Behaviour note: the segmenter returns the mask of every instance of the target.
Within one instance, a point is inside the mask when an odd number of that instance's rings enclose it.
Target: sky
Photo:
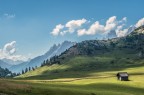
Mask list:
[[[106,38],[110,35],[115,35],[116,37],[120,37],[125,36],[128,32],[128,28],[132,26],[137,27],[144,24],[144,14],[143,10],[144,8],[143,3],[144,5],[144,0],[0,0],[0,59],[5,58],[16,60],[27,60],[28,58],[32,58],[39,55],[43,54],[48,51],[50,47],[54,44],[61,43],[66,40],[70,41],[79,42],[84,40],[97,39],[101,39]],[[114,32],[112,33],[112,29]]]

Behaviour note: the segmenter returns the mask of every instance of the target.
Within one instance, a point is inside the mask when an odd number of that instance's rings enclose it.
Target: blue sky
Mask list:
[[[13,42],[15,50],[14,51],[12,55],[20,55],[28,57],[32,57],[43,54],[44,53],[55,43],[60,43],[64,41],[65,40],[76,41],[80,41],[90,39],[96,39],[103,38],[103,34],[102,36],[101,33],[97,32],[98,31],[102,31],[107,32],[106,26],[105,24],[110,18],[115,20],[116,22],[113,23],[118,23],[120,24],[115,26],[119,26],[123,24],[124,24],[123,29],[119,30],[119,32],[123,31],[131,25],[135,25],[138,21],[144,17],[144,13],[143,11],[144,7],[143,5],[144,1],[142,0],[0,0],[0,48],[1,52],[0,53],[4,50],[4,46],[9,43]],[[56,32],[59,32],[59,34],[55,35],[52,34],[57,25],[61,25],[61,29]],[[96,32],[94,29],[93,34],[90,28],[93,25],[97,25],[101,28],[99,28]],[[70,28],[74,28],[73,31],[70,32]],[[71,23],[80,23],[75,25]],[[79,35],[78,34],[77,30],[80,30]],[[74,26],[69,26],[72,24]],[[59,35],[63,33],[65,34],[61,35]],[[70,22],[69,24],[67,23]],[[117,28],[112,28],[115,29]],[[65,31],[67,32],[62,32]]]

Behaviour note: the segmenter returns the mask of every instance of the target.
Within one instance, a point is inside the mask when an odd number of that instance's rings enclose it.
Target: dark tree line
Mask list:
[[[0,78],[10,77],[14,77],[20,75],[20,73],[13,73],[6,68],[5,69],[0,67]]]
[[[62,62],[60,60],[64,59],[62,58],[60,59],[58,55],[56,55],[54,56],[49,59],[45,60],[41,63],[41,67],[44,66],[46,66],[47,64],[47,66],[55,64],[60,64]]]
[[[30,71],[34,71],[37,67],[37,66],[33,67],[30,67],[26,68],[23,70],[22,70],[21,74],[24,74]]]

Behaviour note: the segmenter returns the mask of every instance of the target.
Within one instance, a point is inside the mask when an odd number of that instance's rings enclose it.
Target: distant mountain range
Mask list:
[[[14,65],[17,65],[24,62],[25,61],[20,60],[14,61],[13,60],[4,58],[5,59],[0,59],[0,67],[5,68],[9,68]]]
[[[20,64],[11,66],[9,69],[10,71],[18,73],[19,72],[20,72],[25,69],[25,68],[38,66],[39,67],[43,61],[52,57],[56,55],[59,55],[67,49],[74,45],[76,43],[69,41],[65,41],[61,44],[57,44],[59,45],[54,44],[49,50],[49,51],[44,54],[45,55],[38,56],[32,59],[28,62],[24,62]]]
[[[20,60],[14,61],[13,60],[4,58],[4,59],[1,60],[9,64],[10,65],[16,65],[21,63],[25,61]]]
[[[0,67],[4,68],[8,68],[12,66],[11,65],[7,63],[2,60],[0,60]]]

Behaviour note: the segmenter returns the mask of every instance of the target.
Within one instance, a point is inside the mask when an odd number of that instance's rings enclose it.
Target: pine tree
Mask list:
[[[31,67],[29,67],[29,71],[31,71]]]
[[[41,67],[46,65],[46,62],[45,59],[41,65]]]
[[[23,75],[25,73],[23,69],[22,72]]]
[[[48,66],[49,64],[49,60],[47,58],[46,63]]]
[[[25,71],[25,73],[28,72],[28,68],[26,68]]]

